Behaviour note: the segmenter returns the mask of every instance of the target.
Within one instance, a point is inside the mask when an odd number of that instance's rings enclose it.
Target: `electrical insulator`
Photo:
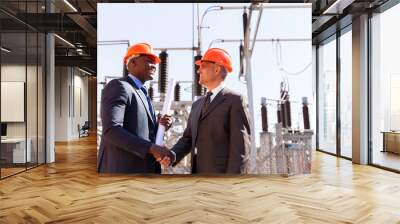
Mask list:
[[[148,93],[151,100],[153,101],[154,99],[154,89],[152,85],[151,84],[148,90]]]
[[[181,88],[178,82],[177,82],[174,89],[174,100],[176,101],[180,101],[181,95]]]
[[[281,112],[282,126],[283,128],[287,128],[291,126],[290,109],[290,104],[288,101],[288,96],[289,98],[288,92],[286,89],[286,87],[284,82],[281,82],[280,87],[280,96],[281,104],[280,102]]]
[[[278,123],[282,123],[282,116],[281,109],[281,105],[280,101],[277,105],[277,119]]]
[[[168,76],[168,54],[164,51],[162,51],[159,55],[160,60],[161,60],[159,64],[159,81],[158,79],[159,86],[158,84],[159,92],[162,93],[166,93],[167,84]]]
[[[242,13],[243,23],[243,32],[244,38],[245,40],[245,35],[247,28],[247,18],[248,18],[246,10],[245,10],[243,14]]]
[[[239,63],[240,61],[240,66],[239,77],[242,76],[243,76],[244,72],[244,67],[243,63],[244,57],[244,53],[243,44],[241,43],[239,48],[240,54],[240,58]]]
[[[266,98],[264,97],[262,97],[261,102],[261,110],[262,124],[262,128],[263,132],[268,132],[268,119],[267,115]]]
[[[194,68],[193,85],[193,92],[192,90],[193,98],[195,97],[193,96],[201,96],[203,90],[200,84],[199,83],[199,76],[198,72],[199,66],[195,64]],[[194,61],[196,61],[201,60],[202,56],[200,55],[198,55],[194,57]]]
[[[308,106],[308,101],[307,97],[303,97],[302,100],[303,107],[302,109],[303,113],[303,117],[304,129],[310,129],[309,111]]]
[[[291,126],[291,108],[289,98],[289,94],[286,93],[285,101],[284,105],[285,109],[285,118],[287,127],[290,128]]]
[[[285,106],[285,102],[281,102],[283,103],[280,103],[281,111],[282,127],[285,128],[287,127],[286,112],[284,104]]]

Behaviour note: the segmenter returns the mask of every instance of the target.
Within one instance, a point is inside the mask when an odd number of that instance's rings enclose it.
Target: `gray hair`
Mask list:
[[[220,66],[221,70],[220,68],[220,73],[219,73],[221,76],[223,80],[225,80],[228,73],[226,69],[224,68],[226,67]]]

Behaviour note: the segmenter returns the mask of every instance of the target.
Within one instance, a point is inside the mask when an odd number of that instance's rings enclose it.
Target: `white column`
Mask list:
[[[363,15],[353,20],[352,29],[352,69],[352,93],[353,97],[352,104],[352,159],[354,163],[361,164],[368,164],[368,15]]]
[[[53,32],[46,35],[46,80],[46,119],[46,163],[51,163],[55,162],[55,146],[54,142],[55,128],[55,41]],[[54,12],[54,6],[51,1],[46,1],[46,12]]]
[[[73,131],[72,127],[73,123],[73,114],[72,107],[73,101],[72,70],[74,68],[62,66],[57,66],[55,70],[55,141],[69,141],[73,139]]]
[[[55,161],[55,147],[54,143],[55,127],[55,48],[54,35],[50,33],[46,37],[46,62],[47,60],[46,74],[46,117],[46,163],[51,163]]]

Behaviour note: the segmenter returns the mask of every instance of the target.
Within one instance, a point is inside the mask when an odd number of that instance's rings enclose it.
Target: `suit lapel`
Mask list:
[[[192,133],[193,143],[196,144],[197,137],[198,127],[199,122],[207,116],[213,110],[224,101],[226,97],[224,93],[224,89],[223,88],[213,100],[209,106],[209,107],[205,115],[201,116],[201,110],[205,101],[206,97],[202,97],[199,101],[196,108],[192,107],[193,118],[192,119]]]
[[[221,104],[225,99],[224,89],[222,89],[215,97],[210,104],[208,109],[205,114],[201,116],[201,119],[203,119],[207,116],[217,107],[219,106],[217,105],[221,105]]]
[[[198,124],[200,120],[201,113],[201,109],[204,103],[205,99],[205,97],[202,97],[199,101],[198,105],[195,109],[195,107],[192,107],[192,111],[193,115],[192,121],[190,121],[192,126],[192,137],[194,137],[193,142],[194,143],[195,143],[197,138]]]
[[[155,120],[154,122],[153,117],[150,111],[148,103],[147,98],[143,92],[143,91],[140,90],[133,81],[128,76],[126,79],[134,88],[134,89],[141,100],[143,105],[145,108],[147,112],[149,119],[153,122],[151,123],[155,124]]]

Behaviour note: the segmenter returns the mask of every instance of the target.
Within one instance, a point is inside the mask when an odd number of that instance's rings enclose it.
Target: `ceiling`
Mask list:
[[[23,41],[18,33],[26,30],[44,32],[54,32],[59,36],[55,38],[56,50],[56,65],[78,66],[87,70],[94,74],[96,73],[97,39],[97,3],[142,3],[147,2],[159,3],[171,2],[173,1],[157,0],[152,1],[146,0],[47,0],[47,7],[46,0],[1,0],[0,5],[0,19],[1,29],[3,33],[8,33],[5,38],[10,38],[15,42],[13,47],[23,46]],[[389,0],[341,0],[335,6],[335,0],[271,0],[262,2],[281,3],[301,3],[305,2],[312,3],[313,17],[312,15],[313,44],[318,43],[336,32],[337,28],[344,27],[351,24],[352,17],[369,10],[373,10]],[[233,2],[221,0],[217,3],[229,2]],[[200,2],[217,2],[215,1],[197,1]],[[31,51],[28,46],[28,54]]]
[[[97,0],[71,0],[67,1],[61,0],[55,0],[47,1],[47,6],[45,0],[29,0],[25,1],[11,0],[0,0],[0,21],[2,33],[2,45],[13,50],[2,58],[5,60],[16,62],[23,59],[26,54],[30,58],[35,55],[36,48],[33,44],[25,43],[25,36],[28,42],[32,39],[31,33],[53,32],[58,35],[55,38],[55,60],[56,66],[78,66],[92,74],[96,74],[97,40]],[[29,34],[25,35],[25,30]]]

